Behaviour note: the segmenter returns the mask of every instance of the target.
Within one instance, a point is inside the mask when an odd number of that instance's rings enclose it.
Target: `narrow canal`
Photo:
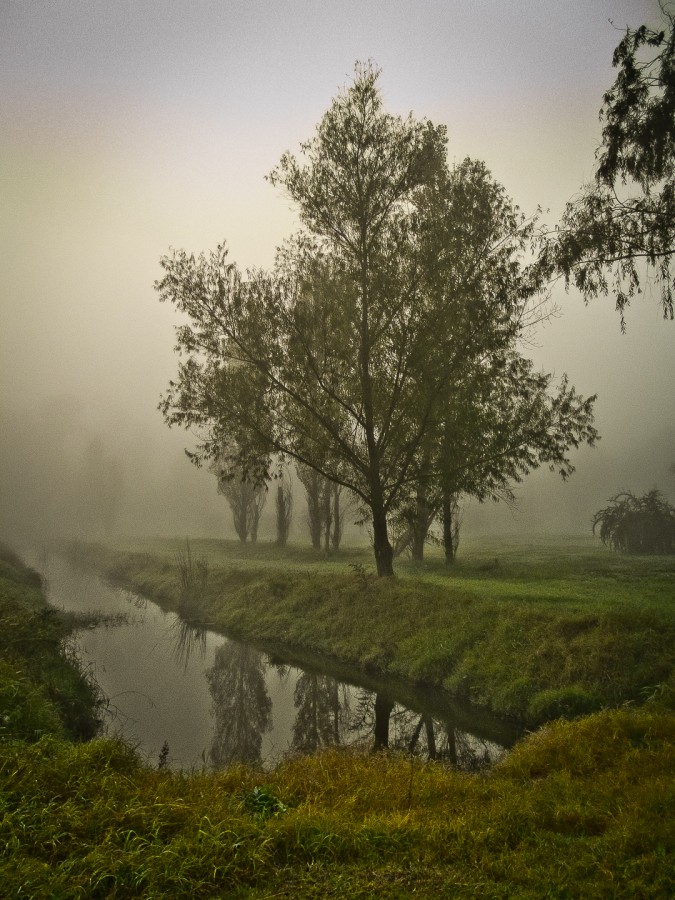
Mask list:
[[[368,748],[385,746],[451,762],[470,771],[494,763],[517,737],[515,730],[453,706],[446,698],[403,685],[375,681],[313,660],[310,668],[290,663],[275,647],[273,654],[204,628],[194,628],[152,602],[120,589],[53,553],[36,566],[44,578],[49,603],[70,612],[106,614],[116,622],[79,630],[74,637],[75,651],[96,680],[108,701],[104,729],[129,741],[150,764],[158,764],[163,746],[168,745],[168,765],[175,769],[220,768],[238,761],[271,767],[289,753],[311,752],[328,745],[358,745]]]

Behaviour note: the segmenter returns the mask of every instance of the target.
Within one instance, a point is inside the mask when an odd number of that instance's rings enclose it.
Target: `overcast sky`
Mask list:
[[[451,159],[482,158],[523,210],[549,209],[544,218],[553,225],[566,202],[592,174],[602,93],[614,81],[610,57],[626,26],[660,22],[659,3],[645,0],[390,0],[265,2],[228,0],[0,0],[0,377],[4,406],[33,415],[69,399],[83,407],[95,425],[116,434],[125,447],[146,427],[163,435],[157,398],[175,372],[172,310],[160,305],[153,290],[160,256],[171,246],[207,251],[225,238],[240,266],[271,265],[275,248],[298,224],[284,197],[263,180],[284,152],[308,138],[339,87],[349,81],[356,60],[372,59],[382,68],[381,85],[388,110],[447,124]],[[675,324],[663,322],[656,297],[644,296],[628,310],[628,335],[621,336],[611,297],[585,307],[576,293],[556,291],[561,315],[541,333],[532,354],[540,366],[568,376],[583,394],[598,392],[597,423],[603,436],[601,459],[614,459],[618,479],[631,476],[647,445],[653,449],[643,479],[673,493],[668,465],[675,460]],[[580,454],[580,484],[589,454]],[[167,449],[177,442],[167,433]]]

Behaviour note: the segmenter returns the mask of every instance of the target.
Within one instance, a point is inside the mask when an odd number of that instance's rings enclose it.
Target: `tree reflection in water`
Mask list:
[[[212,710],[215,720],[215,731],[210,756],[213,766],[218,769],[235,762],[243,762],[253,765],[261,765],[262,736],[271,729],[271,716],[272,702],[267,691],[264,673],[265,669],[262,654],[252,647],[227,641],[217,650],[213,666],[206,673],[212,700]]]
[[[367,732],[373,736],[373,750],[390,749],[408,752],[428,759],[443,760],[466,771],[477,771],[494,764],[503,754],[503,748],[491,741],[468,733],[447,722],[440,722],[428,714],[422,714],[402,707],[385,695],[361,690],[355,713],[350,722],[350,731],[362,733]]]
[[[294,702],[297,712],[293,727],[292,750],[296,752],[307,753],[313,752],[324,746],[337,745],[341,743],[345,723],[349,715],[349,700],[348,691],[333,678],[304,671],[297,679],[294,694]]]
[[[415,712],[400,705],[386,693],[353,688],[327,675],[300,671],[296,678],[293,696],[295,714],[288,753],[312,753],[326,746],[359,744],[376,750],[389,749],[406,752],[423,758],[445,761],[464,770],[477,771],[493,764],[503,755],[504,749],[492,741],[465,732],[449,721],[439,721],[427,713]],[[211,711],[216,723],[210,756],[214,769],[238,762],[262,766],[262,737],[272,729],[272,703],[266,686],[266,670],[274,669],[281,683],[287,681],[293,670],[289,665],[266,658],[261,652],[247,645],[226,641],[216,652],[213,664],[206,674],[212,701]],[[187,670],[188,662],[198,653],[203,656],[206,650],[207,629],[180,619],[176,623],[175,657]]]

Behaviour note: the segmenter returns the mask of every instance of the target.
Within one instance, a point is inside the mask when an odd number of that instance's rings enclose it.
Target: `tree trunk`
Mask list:
[[[430,524],[426,490],[424,486],[418,484],[416,496],[416,505],[412,529],[411,552],[413,560],[422,561],[424,557],[424,547]]]
[[[246,507],[232,508],[234,528],[242,545],[246,543],[248,532],[248,527],[246,515]]]
[[[319,492],[319,475],[313,472],[311,477],[306,485],[308,512],[308,521],[312,545],[316,549],[320,549],[321,545],[322,531],[322,523],[321,508]]]
[[[443,500],[442,514],[443,526],[443,541],[445,553],[445,561],[447,565],[453,564],[455,560],[455,551],[453,539],[452,516],[452,508],[450,495],[444,493]]]
[[[332,546],[333,550],[338,550],[341,542],[343,527],[343,523],[340,505],[340,499],[341,487],[338,485],[333,485],[333,519]]]
[[[373,527],[374,551],[378,576],[383,577],[391,577],[394,575],[393,568],[393,550],[388,538],[387,520],[386,515],[383,510],[373,507]]]
[[[413,532],[413,538],[411,544],[411,558],[415,561],[423,561],[424,557],[424,540],[416,530]]]
[[[425,718],[423,714],[419,719],[414,731],[410,739],[408,746],[408,752],[413,753],[416,747],[421,731]]]
[[[332,485],[327,481],[323,481],[322,504],[323,507],[322,514],[324,532],[324,549],[326,554],[330,553],[331,539],[331,530],[332,516],[331,503]]]
[[[258,530],[259,524],[260,514],[260,510],[256,507],[252,511],[251,521],[250,528],[250,539],[253,544],[257,543]]]
[[[277,487],[276,504],[276,518],[277,532],[276,541],[278,546],[285,547],[287,543],[290,516],[289,513],[289,499],[284,484],[280,483]]]
[[[457,746],[455,728],[451,725],[446,725],[447,741],[447,748],[446,757],[452,765],[456,766],[458,761]]]
[[[443,542],[445,550],[445,561],[447,565],[452,565],[455,561],[459,540],[459,535],[460,521],[459,516],[460,512],[458,500],[459,495],[452,492],[445,487],[443,491],[442,508],[443,538]]]

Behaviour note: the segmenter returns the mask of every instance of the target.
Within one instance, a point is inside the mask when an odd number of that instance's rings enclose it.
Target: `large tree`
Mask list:
[[[586,300],[601,294],[614,293],[623,331],[625,308],[646,281],[653,281],[659,291],[664,318],[674,319],[673,290],[675,286],[671,265],[675,244],[675,41],[674,16],[664,10],[665,22],[661,30],[644,26],[628,30],[614,52],[613,65],[619,70],[615,82],[605,94],[600,115],[603,126],[594,182],[584,187],[578,197],[568,203],[555,239],[550,242],[543,258],[546,265],[563,273],[567,284],[574,283]]]
[[[512,349],[527,329],[540,287],[535,270],[522,262],[531,245],[533,230],[481,164],[468,161],[452,170],[447,167],[444,128],[384,113],[377,85],[378,71],[359,66],[353,83],[336,98],[318,126],[316,136],[302,146],[301,161],[287,153],[269,179],[286,191],[296,205],[305,229],[283,246],[273,273],[249,272],[245,278],[228,259],[223,244],[208,257],[175,252],[161,260],[165,275],[157,284],[161,299],[173,302],[190,320],[178,329],[178,348],[185,357],[161,404],[167,423],[201,427],[204,439],[192,456],[196,463],[213,456],[221,446],[235,447],[226,463],[252,481],[268,479],[272,454],[291,458],[351,491],[369,512],[378,574],[393,574],[388,519],[423,474],[439,443],[449,396],[463,396],[470,417],[473,400],[458,388],[485,362]],[[582,433],[584,422],[571,417],[564,438]]]

